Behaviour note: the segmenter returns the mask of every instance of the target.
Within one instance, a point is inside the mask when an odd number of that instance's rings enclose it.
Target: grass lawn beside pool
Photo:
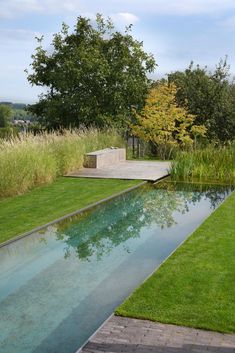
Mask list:
[[[186,241],[164,264],[128,298],[115,312],[119,315],[162,322],[229,333],[235,333],[235,192],[186,240]]]
[[[23,195],[9,198],[0,201],[0,243],[10,239],[18,235],[56,219],[81,208],[129,188],[140,183],[140,181],[134,180],[100,179],[76,178],[65,178],[61,177],[51,184],[39,187]]]

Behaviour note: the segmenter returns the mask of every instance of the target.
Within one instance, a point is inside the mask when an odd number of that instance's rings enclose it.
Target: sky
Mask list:
[[[96,13],[101,13],[106,17],[111,17],[117,29],[122,31],[127,24],[133,23],[133,36],[137,39],[143,41],[145,50],[153,54],[158,65],[153,78],[159,78],[170,72],[177,70],[184,70],[192,60],[197,64],[206,65],[212,70],[219,61],[227,55],[232,75],[235,75],[235,0],[0,0],[0,101],[7,101],[31,103],[36,101],[42,89],[38,87],[30,87],[24,70],[28,68],[31,62],[31,57],[37,44],[34,36],[44,35],[46,49],[50,45],[53,33],[60,32],[62,21],[73,27],[77,17],[81,15],[94,19]]]

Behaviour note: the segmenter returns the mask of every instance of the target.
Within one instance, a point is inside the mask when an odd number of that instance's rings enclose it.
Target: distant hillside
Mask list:
[[[13,113],[12,116],[12,120],[15,121],[19,120],[22,121],[36,121],[35,116],[25,110],[27,104],[21,103],[15,103],[7,101],[2,101],[1,100],[0,105],[7,105],[11,107]]]
[[[0,104],[7,105],[11,106],[12,109],[26,109],[24,108],[28,105],[27,104],[21,103],[16,103],[4,101],[1,101]]]

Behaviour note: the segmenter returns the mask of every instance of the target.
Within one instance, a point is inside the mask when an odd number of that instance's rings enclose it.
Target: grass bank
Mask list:
[[[235,254],[235,219],[234,215],[235,205],[235,192],[189,237],[189,238],[156,272],[133,293],[115,312],[119,315],[162,322],[230,333],[235,333],[235,287],[234,282]]]
[[[36,188],[23,195],[13,197],[0,201],[0,243],[10,239],[22,233],[29,231],[34,228],[56,219],[102,199],[124,190],[132,186],[137,185],[141,181],[131,181],[108,179],[63,178],[61,177],[51,184]]]
[[[229,183],[235,183],[235,146],[230,147],[223,147],[219,148],[209,147],[202,149],[195,150],[187,152],[181,152],[177,153],[175,158],[172,164],[171,171],[171,176],[173,180],[181,180],[190,181],[195,180],[202,181],[206,180],[209,181],[213,181]]]
[[[31,134],[27,135],[21,135],[18,139],[17,137],[10,140],[0,140],[0,198],[22,194],[34,187],[54,181],[57,177],[76,169],[82,168],[83,162],[83,157],[85,153],[99,149],[112,146],[122,146],[123,142],[120,136],[114,130],[104,131],[92,129],[89,130],[65,131],[61,134],[55,133],[45,133],[35,136]]]

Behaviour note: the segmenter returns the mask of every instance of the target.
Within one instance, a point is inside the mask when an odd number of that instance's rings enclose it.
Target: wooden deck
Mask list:
[[[146,320],[141,320],[112,316],[98,331],[95,335],[93,335],[85,346],[77,352],[86,353],[169,353],[235,353],[235,335],[224,334],[185,327],[151,322]]]
[[[84,168],[68,174],[65,176],[74,177],[90,178],[125,179],[135,179],[151,181],[156,181],[168,175],[169,176],[170,162],[152,161],[131,161],[127,160],[121,162],[104,167],[100,168]]]

